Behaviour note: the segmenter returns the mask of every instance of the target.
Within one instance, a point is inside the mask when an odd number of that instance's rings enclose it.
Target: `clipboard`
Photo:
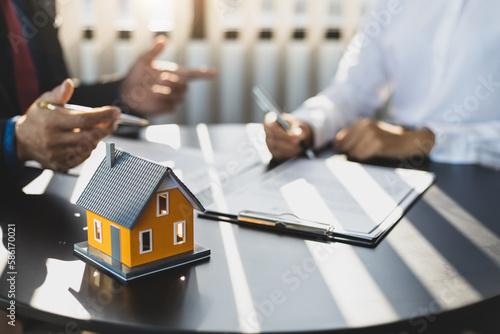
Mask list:
[[[435,174],[424,171],[366,165],[347,161],[333,156],[325,159],[295,159],[287,162],[270,171],[247,186],[225,196],[224,201],[227,205],[227,213],[217,209],[217,203],[208,206],[209,210],[204,213],[197,213],[200,218],[229,222],[244,226],[254,227],[274,232],[287,233],[325,241],[340,242],[366,247],[375,247],[404,215],[418,198],[435,182]],[[302,209],[294,206],[294,199],[285,201],[288,206],[278,203],[273,203],[270,199],[281,202],[280,194],[286,200],[287,191],[297,190],[293,197],[303,197],[305,201],[314,197],[315,192],[325,195],[352,197],[349,201],[355,214],[346,213],[342,214],[336,205],[335,200],[325,201],[319,206],[312,201],[310,205],[312,211],[319,207],[327,213],[322,215],[307,211],[307,207]],[[331,185],[338,186],[338,194],[325,192],[323,187]],[[366,190],[356,185],[357,179],[364,180]],[[258,196],[263,193],[262,189],[270,196],[258,201]],[[363,198],[355,194],[365,192],[370,194]],[[302,183],[302,187],[289,187],[296,182]],[[348,189],[352,183],[356,189]],[[308,171],[314,176],[306,176]],[[333,178],[342,179],[332,182]],[[318,201],[324,200],[318,197]]]

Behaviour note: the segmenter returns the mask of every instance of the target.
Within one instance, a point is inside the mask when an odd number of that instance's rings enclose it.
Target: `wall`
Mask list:
[[[185,101],[174,114],[157,118],[157,122],[173,122],[182,124],[262,121],[263,115],[252,100],[250,92],[252,86],[257,84],[265,88],[285,111],[292,111],[306,98],[316,93],[329,82],[334,74],[345,43],[354,32],[367,0],[104,0],[58,0],[58,9],[61,26],[60,36],[71,72],[76,77],[87,83],[98,81],[103,76],[126,74],[129,66],[138,55],[147,50],[155,35],[166,33],[169,37],[168,49],[158,58],[192,66],[207,64],[219,70],[219,77],[213,81],[196,81],[191,84]]]

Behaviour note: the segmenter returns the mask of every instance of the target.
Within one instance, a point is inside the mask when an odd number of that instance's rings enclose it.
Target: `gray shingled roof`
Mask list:
[[[170,168],[116,149],[115,153],[116,161],[113,167],[109,168],[104,158],[76,203],[78,205],[115,223],[132,230],[165,177],[170,178],[194,208],[200,211],[204,211],[203,206],[191,192],[177,177]]]

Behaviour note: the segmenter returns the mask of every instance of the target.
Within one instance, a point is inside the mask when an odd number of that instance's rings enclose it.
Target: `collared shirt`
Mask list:
[[[330,86],[315,97],[308,100],[294,113],[297,118],[307,121],[313,128],[316,148],[334,138],[337,132],[360,117],[374,117],[375,111],[390,94],[389,115],[395,124],[418,128],[427,127],[436,134],[436,142],[430,154],[432,160],[440,162],[463,163],[478,163],[500,168],[500,38],[499,1],[457,0],[442,1],[426,0],[377,0],[366,14],[360,29],[347,48],[342,58],[336,75]]]

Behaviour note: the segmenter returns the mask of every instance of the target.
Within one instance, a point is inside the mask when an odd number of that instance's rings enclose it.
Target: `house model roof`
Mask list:
[[[80,206],[117,224],[129,229],[133,229],[147,206],[164,180],[168,178],[168,183],[178,189],[196,210],[205,211],[202,205],[186,186],[178,178],[170,168],[142,158],[134,156],[113,147],[111,153],[115,157],[111,168],[106,156],[102,161],[76,203]]]

